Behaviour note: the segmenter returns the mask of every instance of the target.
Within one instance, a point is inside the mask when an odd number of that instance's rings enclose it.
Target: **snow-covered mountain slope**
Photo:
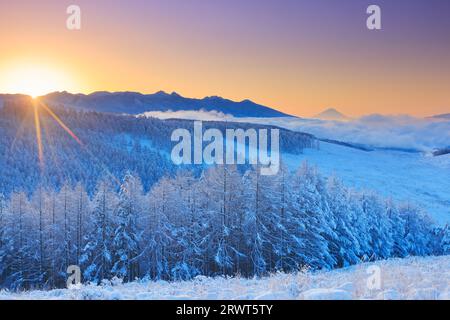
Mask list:
[[[174,130],[181,128],[193,131],[193,121],[162,120],[93,112],[79,112],[72,109],[53,108],[53,112],[75,133],[84,146],[82,147],[47,113],[41,112],[40,119],[43,145],[45,150],[43,155],[46,166],[45,175],[41,173],[37,159],[35,125],[30,101],[15,104],[9,103],[0,109],[0,154],[7,156],[0,157],[0,194],[7,196],[16,188],[33,192],[37,183],[41,181],[49,188],[61,187],[66,179],[82,183],[91,192],[98,180],[106,171],[120,178],[128,170],[139,175],[146,189],[150,188],[160,177],[171,174],[180,168],[170,160],[170,151],[175,144],[171,141],[171,135]],[[293,153],[300,152],[302,143],[308,141],[311,146],[315,140],[312,136],[284,130],[280,130],[281,148]],[[211,122],[204,124],[205,128],[212,127],[225,131],[225,127],[231,128],[233,123]],[[235,123],[234,126],[245,129],[249,127],[255,128],[254,124]],[[196,170],[201,170],[201,166],[196,166]]]
[[[73,94],[66,92],[57,92],[51,93],[40,98],[42,100],[51,105],[62,105],[83,110],[91,110],[101,112],[135,114],[139,114],[150,111],[171,111],[183,110],[198,111],[203,110],[220,112],[231,115],[235,117],[286,117],[288,115],[276,110],[253,102],[249,100],[245,100],[238,102],[233,101],[216,96],[206,97],[202,99],[185,98],[175,92],[170,94],[160,91],[153,94],[143,94],[135,92],[96,92],[88,95],[80,94]]]
[[[6,101],[14,100],[15,101],[22,101],[30,98],[29,96],[21,94],[0,94],[0,109],[3,108],[4,105]]]
[[[214,278],[198,277],[191,281],[170,283],[163,281],[144,281],[122,284],[118,281],[97,286],[93,285],[86,285],[73,288],[48,291],[34,291],[22,293],[12,293],[5,291],[0,291],[0,299],[107,299],[111,300],[130,299],[148,300],[152,299],[205,299],[209,300],[222,299],[266,300],[289,299],[325,300],[360,299],[418,299],[435,299],[446,300],[450,299],[450,256],[435,257],[396,259],[361,264],[351,267],[332,271],[308,272],[300,272],[296,274],[275,274],[269,277],[260,279],[226,278]]]
[[[374,150],[369,152],[342,145],[322,142],[319,150],[307,149],[302,156],[283,154],[283,160],[292,170],[296,169],[301,162],[305,160],[317,165],[322,173],[326,175],[334,174],[343,179],[346,185],[374,190],[385,196],[390,196],[397,200],[418,204],[428,211],[438,224],[450,223],[450,153],[434,157],[431,151],[438,147],[445,148],[450,140],[450,122],[406,117],[373,116],[347,122],[292,118],[242,118],[238,119],[221,114],[206,112],[179,112],[150,113],[146,115],[161,118],[175,118],[204,119],[220,121],[235,121],[258,124],[262,123],[274,125],[295,131],[299,131],[311,133],[318,137],[339,140],[369,146],[366,150]]]
[[[394,198],[398,201],[402,201],[415,203],[427,210],[435,221],[440,224],[450,223],[450,154],[437,157],[427,156],[417,153],[383,150],[365,151],[329,143],[321,142],[319,150],[309,149],[304,151],[304,155],[296,155],[284,154],[282,158],[290,168],[294,169],[303,161],[307,161],[318,166],[321,172],[327,176],[333,174],[343,179],[346,185],[361,189],[374,190],[385,196]]]
[[[281,127],[294,131],[306,132],[314,135],[320,139],[330,139],[355,144],[364,145],[371,148],[379,148],[426,152],[449,147],[450,135],[450,120],[443,118],[418,118],[406,115],[393,116],[385,115],[371,115],[347,121],[338,121],[289,117],[268,118],[254,117],[235,118],[224,113],[187,111],[178,111],[176,112],[148,112],[144,116],[165,119],[175,118],[180,119],[186,119],[230,121],[270,125]]]

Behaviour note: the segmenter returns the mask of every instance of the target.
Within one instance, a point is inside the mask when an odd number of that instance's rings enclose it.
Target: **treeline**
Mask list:
[[[274,271],[295,271],[305,267],[315,269],[328,269],[346,266],[363,261],[413,255],[450,254],[449,228],[436,228],[422,210],[409,204],[399,204],[371,193],[347,189],[336,177],[324,178],[314,168],[305,163],[293,174],[283,167],[277,176],[261,176],[257,167],[242,174],[234,166],[221,166],[210,168],[197,178],[187,171],[180,172],[173,178],[162,178],[146,194],[139,178],[128,173],[120,182],[111,177],[100,180],[91,198],[80,183],[74,187],[65,184],[58,192],[38,187],[31,197],[16,191],[6,200],[3,196],[0,201],[0,287],[9,289],[52,288],[65,286],[68,265],[77,265],[81,267],[84,282],[98,282],[116,277],[129,281],[139,278],[172,280],[189,279],[198,275],[212,276],[223,275],[262,276]]]
[[[67,182],[71,184],[81,183],[90,196],[95,190],[96,182],[107,173],[121,178],[129,171],[134,172],[141,180],[146,192],[163,176],[169,175],[173,176],[179,168],[170,159],[171,149],[177,143],[171,142],[171,135],[174,129],[183,128],[193,131],[193,121],[185,120],[168,120],[91,112],[84,112],[54,106],[53,111],[78,137],[83,142],[81,147],[44,108],[38,108],[42,133],[43,159],[45,166],[40,164],[36,135],[33,104],[25,98],[5,101],[4,107],[0,109],[0,192],[8,196],[16,189],[24,190],[29,195],[40,185],[47,188],[60,188]],[[283,151],[298,154],[305,148],[315,148],[318,142],[312,135],[280,129],[280,147]],[[225,133],[225,129],[272,128],[268,126],[237,123],[214,122],[204,122],[204,130],[213,127]],[[200,166],[192,166],[185,169],[194,170],[198,176],[204,168]]]

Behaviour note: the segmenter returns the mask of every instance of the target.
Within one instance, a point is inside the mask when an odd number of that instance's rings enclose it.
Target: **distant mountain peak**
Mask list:
[[[162,90],[161,90],[157,92],[153,95],[168,96],[169,96],[169,94]]]
[[[314,118],[325,120],[347,120],[350,118],[345,115],[334,108],[329,108],[316,115]]]
[[[448,114],[441,114],[432,116],[431,118],[440,119],[450,119],[450,113],[446,113]]]
[[[109,91],[96,91],[92,93],[91,92],[90,96],[106,96],[112,93],[108,92]],[[62,92],[67,95],[68,94],[70,94],[66,91]]]
[[[215,95],[211,96],[208,96],[203,99],[205,100],[225,100],[225,99],[219,96]]]

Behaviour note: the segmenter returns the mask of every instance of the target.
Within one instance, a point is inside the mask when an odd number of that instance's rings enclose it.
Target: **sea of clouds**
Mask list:
[[[425,152],[440,148],[450,147],[450,119],[430,118],[419,118],[406,115],[384,115],[374,114],[347,121],[336,121],[299,118],[238,118],[216,111],[167,111],[165,112],[146,112],[144,116],[164,119],[168,118],[211,121],[231,121],[273,125],[292,130],[310,133],[319,138],[337,140],[350,143],[362,144],[373,147],[386,148],[411,149]]]

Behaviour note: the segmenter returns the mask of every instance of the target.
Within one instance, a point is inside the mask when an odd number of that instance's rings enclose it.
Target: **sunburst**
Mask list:
[[[34,98],[44,95],[48,93],[61,90],[64,88],[73,86],[73,84],[65,73],[58,71],[58,69],[54,69],[41,65],[36,66],[25,64],[18,66],[13,66],[4,71],[2,75],[3,81],[0,81],[2,90],[9,93],[19,93],[28,95]]]
[[[32,101],[34,116],[34,120],[36,135],[36,141],[37,145],[39,162],[42,169],[44,166],[44,149],[42,137],[42,133],[40,117],[40,111],[43,110],[52,117],[65,132],[81,146],[83,146],[82,141],[78,137],[56,114],[52,109],[38,98],[34,98]]]

